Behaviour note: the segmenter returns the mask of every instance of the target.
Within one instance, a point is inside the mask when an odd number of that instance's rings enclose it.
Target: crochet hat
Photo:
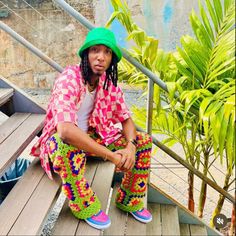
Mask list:
[[[120,50],[116,44],[116,40],[114,35],[113,32],[106,28],[100,27],[99,28],[95,28],[93,29],[88,33],[84,43],[80,49],[79,48],[78,55],[81,57],[84,50],[90,47],[95,45],[102,44],[110,48],[117,57],[118,61],[120,61],[122,57],[122,54]]]

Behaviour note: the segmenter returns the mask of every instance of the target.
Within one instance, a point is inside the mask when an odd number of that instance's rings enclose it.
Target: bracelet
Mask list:
[[[137,143],[136,139],[129,139],[128,142],[130,142],[136,147],[137,147]]]

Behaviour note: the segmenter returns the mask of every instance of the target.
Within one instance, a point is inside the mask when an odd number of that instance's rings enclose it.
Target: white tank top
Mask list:
[[[96,88],[94,91],[90,92],[89,93],[87,86],[86,89],[86,94],[84,100],[83,100],[79,110],[78,113],[78,119],[77,123],[79,128],[86,132],[88,131],[88,121],[90,116],[92,112],[93,111],[96,94]]]

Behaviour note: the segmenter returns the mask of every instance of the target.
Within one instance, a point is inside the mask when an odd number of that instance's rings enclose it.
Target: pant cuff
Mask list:
[[[120,209],[126,212],[132,212],[140,210],[144,207],[144,205],[142,201],[136,205],[132,206],[127,206],[120,203],[116,202],[116,206]]]
[[[97,197],[96,198],[95,202],[94,202],[89,206],[86,208],[79,211],[75,211],[71,209],[72,213],[76,218],[81,219],[86,219],[90,217],[99,212],[101,208],[101,204]]]

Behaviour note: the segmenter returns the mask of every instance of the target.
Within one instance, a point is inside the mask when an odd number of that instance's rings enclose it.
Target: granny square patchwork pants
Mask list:
[[[69,200],[69,206],[73,214],[80,219],[86,219],[99,212],[101,205],[97,195],[93,191],[84,177],[86,162],[86,157],[87,153],[71,145],[64,143],[59,137],[57,133],[56,133],[50,137],[48,141],[48,149],[50,158],[54,172],[60,175],[62,182],[62,190]],[[125,173],[120,187],[117,194],[116,201],[116,205],[121,209],[128,212],[143,209],[143,197],[145,196],[150,167],[150,160],[152,144],[151,137],[147,134],[138,132],[136,137],[137,141],[136,161],[133,169]],[[123,149],[127,143],[126,139],[122,136],[113,143],[106,147],[112,151],[115,151],[119,149]],[[88,134],[97,142],[101,144],[102,142],[98,135],[93,131]]]

